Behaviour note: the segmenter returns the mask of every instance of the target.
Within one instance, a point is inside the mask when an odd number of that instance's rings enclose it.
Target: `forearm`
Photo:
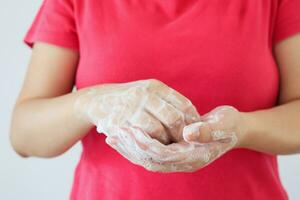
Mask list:
[[[272,154],[291,154],[300,152],[300,100],[295,100],[295,101],[288,103],[269,109],[246,113],[243,113],[244,120],[246,125],[246,131],[242,146],[247,148]]]
[[[85,90],[82,90],[53,98],[34,99],[26,100],[16,105],[12,116],[11,133],[11,142],[14,148],[20,155],[27,156],[50,157],[60,155],[72,146],[86,134],[93,126],[90,122],[79,118],[75,113],[73,105],[77,97]]]

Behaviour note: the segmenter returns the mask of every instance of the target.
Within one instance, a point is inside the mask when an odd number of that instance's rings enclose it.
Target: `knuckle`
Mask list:
[[[166,133],[164,129],[159,129],[155,130],[151,133],[148,134],[153,138],[157,139],[159,141],[164,144],[166,144],[170,143],[170,139],[168,134]]]
[[[183,96],[182,100],[184,104],[183,107],[184,105],[184,109],[188,110],[189,109],[195,109],[194,105],[192,104],[191,100]]]
[[[184,111],[185,115],[185,117],[188,119],[186,120],[193,121],[199,121],[200,119],[200,115],[198,113],[196,108],[192,105],[188,106],[187,107]]]
[[[155,137],[156,136],[160,136],[163,132],[163,130],[164,132],[163,127],[157,126],[153,126],[155,127],[150,127],[149,130],[150,135]]]
[[[149,81],[150,82],[154,84],[160,84],[162,82],[157,79],[151,78],[153,79],[148,79]]]
[[[183,122],[183,118],[179,113],[174,111],[174,112],[171,111],[169,115],[166,116],[166,124],[171,127],[177,126]]]
[[[157,87],[164,87],[165,85],[163,82],[157,79],[149,79],[149,82],[150,86]]]

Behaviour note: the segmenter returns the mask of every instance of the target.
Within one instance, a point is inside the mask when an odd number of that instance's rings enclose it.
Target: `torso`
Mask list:
[[[77,89],[103,83],[129,82],[134,80],[154,78],[160,80],[183,94],[193,102],[201,115],[220,105],[232,105],[242,111],[250,111],[272,107],[276,104],[278,93],[278,72],[272,51],[272,33],[278,1],[274,0],[224,0],[189,1],[177,0],[172,1],[150,0],[85,0],[74,3],[80,46],[80,63],[77,70],[76,81]],[[183,173],[163,174],[150,172],[129,162],[104,142],[105,137],[93,129],[83,140],[83,153],[75,174],[72,199],[88,200],[101,199],[183,199],[187,200],[204,199],[242,199],[288,199],[279,179],[276,157],[249,150],[232,150],[208,166],[194,173]]]

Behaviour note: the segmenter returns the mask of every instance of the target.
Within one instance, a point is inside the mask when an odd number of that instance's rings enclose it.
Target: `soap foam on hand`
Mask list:
[[[106,134],[108,136],[112,134],[113,127],[124,127],[133,126],[138,127],[145,131],[153,138],[165,144],[169,144],[173,141],[179,141],[183,140],[182,135],[182,131],[184,126],[193,122],[199,121],[200,117],[196,109],[192,104],[191,101],[173,89],[158,80],[152,79],[147,80],[143,80],[117,84],[110,84],[98,87],[93,87],[77,99],[74,105],[79,117],[85,118],[97,126],[97,132]]]
[[[237,134],[243,131],[238,128],[240,123],[241,124],[239,112],[238,110],[231,106],[219,106],[208,113],[201,117],[201,121],[194,123],[188,125],[184,127],[183,132],[183,137],[185,141],[192,143],[192,142],[205,143],[221,140],[225,140],[228,138],[230,138],[237,143]]]
[[[202,133],[201,128],[210,125],[223,123],[223,108],[203,116],[204,121],[200,121],[200,117],[196,109],[187,98],[161,82],[156,80],[143,80],[134,82],[119,84],[111,84],[104,87],[93,87],[77,99],[74,105],[79,117],[89,120],[96,125],[98,133],[103,133],[107,136],[105,142],[134,164],[139,165],[150,171],[167,172],[193,172],[207,165],[212,162],[227,151],[234,147],[237,141],[234,132],[226,133],[221,130],[216,130],[208,132],[213,141],[205,143],[198,140]],[[199,134],[194,137],[196,141],[189,141],[191,134]]]
[[[174,172],[193,172],[204,167],[215,160],[229,150],[234,147],[236,141],[232,138],[229,138],[225,141],[216,141],[204,144],[198,143],[188,143],[184,141],[167,145],[165,145],[149,137],[149,135],[139,128],[133,127],[126,128],[117,128],[118,130],[114,136],[108,136],[106,139],[106,143],[108,144],[126,158],[133,163],[141,166],[150,171],[167,173]]]

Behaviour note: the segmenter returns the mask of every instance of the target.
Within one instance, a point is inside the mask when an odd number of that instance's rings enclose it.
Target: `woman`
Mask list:
[[[11,141],[15,150],[23,156],[55,157],[66,151],[78,141],[82,140],[83,152],[75,173],[74,182],[70,198],[83,200],[104,199],[250,199],[289,199],[279,179],[276,154],[292,154],[300,151],[300,58],[300,0],[196,1],[120,0],[88,0],[84,1],[64,0],[45,0],[24,40],[33,50],[28,72],[14,110],[11,129]],[[78,91],[71,93],[74,83]]]

